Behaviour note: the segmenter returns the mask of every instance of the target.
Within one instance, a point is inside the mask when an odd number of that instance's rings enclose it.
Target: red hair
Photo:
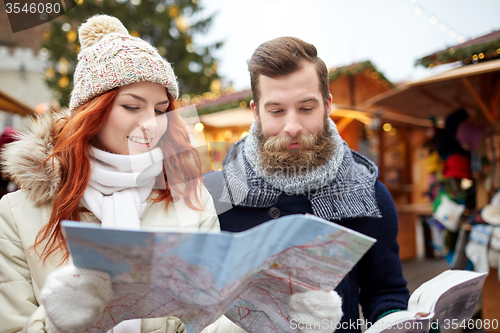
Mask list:
[[[49,221],[39,232],[33,246],[35,250],[44,243],[41,257],[44,261],[51,255],[60,251],[64,253],[64,261],[68,258],[69,254],[60,223],[64,220],[80,221],[80,214],[86,210],[79,203],[89,183],[91,171],[88,149],[97,134],[103,126],[112,108],[117,89],[113,89],[91,100],[74,111],[71,116],[62,118],[56,122],[52,128],[51,133],[54,140],[54,148],[52,153],[44,163],[49,163],[56,157],[60,164],[60,174],[61,180],[58,192],[52,204],[53,208]],[[190,143],[190,138],[182,119],[176,112],[167,112],[168,124],[167,131],[163,136],[158,145],[165,155],[163,172],[157,180],[165,184],[164,189],[154,190],[158,195],[153,202],[160,202],[165,201],[165,210],[173,199],[170,184],[184,184],[183,188],[176,188],[175,193],[180,195],[189,207],[199,210],[204,209],[200,197],[201,181],[201,160],[198,152]],[[176,101],[167,93],[170,104],[167,111],[172,111],[176,109]]]

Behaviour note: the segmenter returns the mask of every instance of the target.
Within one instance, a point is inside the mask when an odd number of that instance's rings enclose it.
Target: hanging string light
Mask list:
[[[429,22],[434,25],[439,22],[438,27],[440,31],[445,32],[449,29],[448,34],[453,39],[457,39],[459,43],[464,43],[466,40],[463,34],[457,33],[457,29],[453,29],[447,24],[442,20],[441,20],[434,14],[430,11],[425,8],[420,4],[417,4],[417,0],[409,0],[410,3],[415,4],[414,11],[417,15],[424,13],[430,16]]]

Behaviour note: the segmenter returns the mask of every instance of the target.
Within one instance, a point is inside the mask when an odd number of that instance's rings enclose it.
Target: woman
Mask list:
[[[189,136],[180,117],[174,111],[179,89],[171,67],[151,45],[138,38],[132,38],[117,18],[101,15],[90,19],[78,29],[81,45],[68,114],[42,117],[33,127],[33,131],[4,150],[5,172],[11,175],[21,189],[4,197],[0,202],[0,324],[2,332],[84,332],[113,295],[108,274],[96,271],[76,269],[72,264],[60,224],[64,219],[101,223],[105,226],[135,228],[143,227],[183,228],[180,217],[187,215],[195,217],[194,229],[220,230],[211,197],[200,182],[201,171],[199,155],[189,142]],[[117,326],[114,332],[184,332],[184,326],[179,319],[171,317],[128,321]],[[225,319],[208,327],[209,331],[227,332],[240,330]]]

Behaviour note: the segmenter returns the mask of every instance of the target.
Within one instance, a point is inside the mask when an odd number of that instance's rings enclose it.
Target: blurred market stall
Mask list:
[[[426,151],[428,195],[433,205],[431,214],[422,217],[431,232],[434,251],[448,258],[452,268],[472,267],[478,271],[490,271],[483,290],[482,321],[498,319],[500,288],[498,269],[500,262],[500,72],[500,30],[470,41],[437,52],[418,60],[417,64],[429,67],[452,64],[452,69],[431,76],[424,79],[406,83],[392,90],[379,95],[361,105],[374,114],[388,111],[434,121],[428,135],[429,139],[424,147]],[[489,332],[500,332],[498,328],[482,328]]]

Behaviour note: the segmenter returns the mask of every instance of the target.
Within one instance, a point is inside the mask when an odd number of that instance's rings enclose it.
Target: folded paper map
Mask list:
[[[105,229],[96,224],[64,221],[63,226],[75,266],[107,271],[112,278],[114,296],[101,315],[94,322],[91,332],[105,332],[124,320],[136,318],[149,318],[175,316],[181,318],[189,332],[198,332],[225,313],[233,321],[245,329],[255,332],[295,332],[290,328],[286,307],[290,294],[312,290],[332,291],[364,254],[375,243],[374,239],[311,215],[292,215],[273,220],[241,233],[219,232],[197,232]]]

